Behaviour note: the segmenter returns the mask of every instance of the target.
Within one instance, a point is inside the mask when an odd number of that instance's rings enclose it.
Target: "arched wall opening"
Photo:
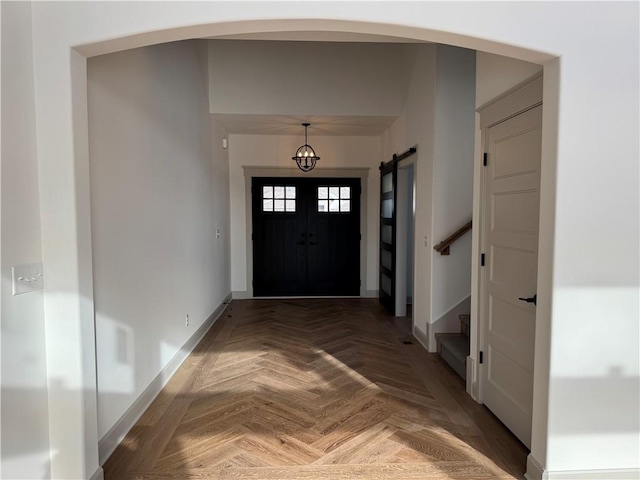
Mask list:
[[[171,29],[135,35],[117,39],[78,46],[74,49],[77,53],[72,53],[72,63],[76,64],[79,72],[86,71],[86,59],[90,57],[139,47],[191,38],[213,38],[226,35],[257,34],[281,34],[286,32],[315,31],[320,39],[330,39],[338,35],[371,35],[395,37],[411,41],[425,41],[443,43],[479,50],[486,50],[503,55],[509,54],[531,62],[542,63],[553,58],[549,55],[516,47],[454,34],[393,25],[321,20],[271,20],[269,21],[249,21],[210,25],[201,25],[176,29]],[[74,111],[86,111],[86,98],[82,94],[86,89],[85,73],[73,77]],[[86,157],[86,138],[76,139],[76,160],[89,161]],[[74,117],[74,132],[83,132],[87,130],[84,117]],[[537,434],[540,446],[544,445],[546,431],[538,427]],[[92,269],[90,262],[78,267],[88,276]],[[538,397],[545,398],[544,386],[538,381]],[[88,195],[88,185],[76,185]],[[93,358],[85,358],[85,365],[95,361],[95,354]],[[93,303],[92,293],[86,292],[85,297]],[[540,411],[537,417],[546,416],[546,412]],[[547,423],[543,421],[536,424],[542,427]],[[541,258],[541,262],[548,262],[549,258]],[[552,182],[551,174],[546,181]],[[538,342],[542,349],[545,343]],[[544,402],[539,405],[544,411]],[[552,214],[545,218],[553,218]]]
[[[45,296],[49,375],[60,374],[75,393],[57,392],[55,385],[50,385],[50,405],[52,418],[71,402],[73,412],[84,411],[84,416],[65,424],[65,416],[52,420],[51,431],[52,448],[60,447],[60,454],[53,462],[54,476],[75,476],[79,468],[91,475],[97,457],[94,427],[95,381],[91,373],[95,367],[95,353],[92,347],[92,314],[90,214],[87,207],[89,197],[86,110],[86,57],[148,45],[185,39],[251,33],[310,31],[378,35],[443,43],[512,57],[545,65],[542,201],[541,210],[541,244],[546,246],[539,263],[539,284],[547,291],[546,304],[542,299],[537,312],[547,319],[551,319],[551,301],[554,282],[553,248],[555,244],[556,166],[560,96],[560,62],[552,52],[565,53],[565,44],[560,40],[534,41],[526,24],[520,37],[506,27],[493,33],[486,27],[473,27],[464,21],[452,19],[457,13],[444,7],[432,17],[410,22],[409,13],[389,16],[389,23],[384,23],[382,11],[365,14],[349,8],[339,14],[343,19],[327,20],[328,12],[320,8],[309,15],[294,8],[285,19],[273,19],[273,13],[259,8],[251,13],[208,11],[206,5],[181,12],[168,5],[162,14],[144,9],[131,11],[126,21],[119,10],[111,19],[96,20],[105,13],[98,8],[79,12],[70,7],[63,11],[65,18],[51,18],[55,30],[43,28],[45,17],[52,7],[37,6],[34,27],[36,71],[36,92],[40,93],[36,106],[42,202],[43,254],[48,281]],[[533,452],[539,451],[538,461],[546,463],[548,379],[541,378],[534,392],[540,429],[538,440],[534,431]],[[536,334],[536,370],[548,376],[550,324]],[[466,17],[486,17],[500,13],[492,10],[486,13],[469,11]],[[60,351],[59,338],[69,336],[64,353]],[[60,438],[64,428],[73,430],[73,438]],[[533,13],[531,22],[540,22],[546,16]],[[75,372],[68,368],[70,358],[79,366]],[[83,456],[82,461],[66,456],[66,452]],[[57,40],[44,47],[50,33]],[[62,316],[66,317],[65,323],[55,322]],[[204,20],[219,22],[202,24]],[[272,18],[265,21],[254,18]]]

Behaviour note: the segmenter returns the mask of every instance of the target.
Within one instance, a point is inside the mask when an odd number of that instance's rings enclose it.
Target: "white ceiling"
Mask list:
[[[260,115],[230,114],[215,114],[213,115],[229,134],[282,135],[304,135],[304,129],[300,124],[306,122],[310,123],[309,136],[379,136],[398,118],[394,116],[312,116]]]
[[[345,116],[313,115],[303,116],[279,115],[218,114],[213,114],[229,134],[280,135],[302,135],[304,130],[300,123],[306,122],[310,123],[309,136],[379,136],[399,117],[393,116]],[[247,40],[278,41],[336,42],[373,43],[429,43],[406,38],[343,32],[311,31],[271,32],[220,36],[210,38],[214,40]]]

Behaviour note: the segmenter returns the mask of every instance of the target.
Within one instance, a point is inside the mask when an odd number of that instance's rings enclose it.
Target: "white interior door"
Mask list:
[[[488,156],[485,169],[483,245],[484,259],[482,293],[484,319],[482,381],[482,402],[530,449],[532,409],[535,319],[535,305],[520,299],[533,297],[536,293],[538,242],[542,106],[538,106],[487,129],[485,143]]]

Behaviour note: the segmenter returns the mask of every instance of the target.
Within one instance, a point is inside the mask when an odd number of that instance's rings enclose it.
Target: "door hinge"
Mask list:
[[[251,239],[252,241],[255,240],[255,235],[253,232],[251,235]]]
[[[359,234],[359,239],[362,240],[362,234]]]
[[[479,354],[479,364],[483,364],[483,351],[480,351]]]
[[[483,166],[487,166],[488,162],[488,154],[486,151],[483,155]]]
[[[483,252],[481,255],[481,266],[484,267],[485,265],[485,255]]]

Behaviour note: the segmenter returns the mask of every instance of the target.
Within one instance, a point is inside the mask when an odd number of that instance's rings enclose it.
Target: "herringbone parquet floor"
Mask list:
[[[375,300],[363,299],[235,300],[137,423],[105,465],[105,478],[111,480],[334,479],[477,479],[522,478],[527,450],[483,407],[466,395],[462,381],[434,354],[426,353],[420,346],[403,344],[401,334]]]

